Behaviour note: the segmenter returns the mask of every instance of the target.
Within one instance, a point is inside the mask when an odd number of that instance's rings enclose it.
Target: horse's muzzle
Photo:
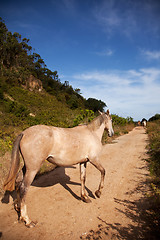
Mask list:
[[[114,135],[114,131],[112,130],[110,131],[108,131],[108,136],[111,137]]]

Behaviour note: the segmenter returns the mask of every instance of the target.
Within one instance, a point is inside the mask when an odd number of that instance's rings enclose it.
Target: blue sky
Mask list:
[[[157,113],[160,113],[160,0],[74,0],[18,1],[6,0],[0,2],[0,15],[5,22],[9,31],[21,33],[22,37],[30,38],[30,44],[45,62],[48,68],[54,71],[57,70],[61,82],[68,81],[75,88],[80,88],[82,95],[86,98],[92,97],[104,101],[107,105],[111,112],[123,117],[131,116],[136,120],[140,120],[144,117],[148,119]]]

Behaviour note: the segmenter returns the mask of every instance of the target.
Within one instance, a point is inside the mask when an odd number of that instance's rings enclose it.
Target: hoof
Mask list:
[[[35,227],[38,222],[36,220],[35,222],[31,221],[30,223],[25,223],[27,222],[23,219],[25,218],[20,217],[18,222],[21,223],[22,222],[26,224],[24,225],[28,228],[32,228]]]
[[[91,201],[88,197],[84,196],[86,197],[82,196],[81,195],[81,200],[86,203],[91,203]]]
[[[101,195],[101,193],[98,189],[95,193],[95,194],[99,199]]]
[[[25,224],[25,226],[28,228],[32,228],[36,226],[37,222],[34,222],[32,220],[29,224]]]

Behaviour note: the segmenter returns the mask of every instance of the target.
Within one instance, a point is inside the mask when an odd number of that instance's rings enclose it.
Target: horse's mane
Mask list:
[[[104,116],[103,118],[104,112],[103,114],[96,117],[93,121],[88,124],[88,128],[91,130],[95,130],[95,129],[99,128],[104,121]]]

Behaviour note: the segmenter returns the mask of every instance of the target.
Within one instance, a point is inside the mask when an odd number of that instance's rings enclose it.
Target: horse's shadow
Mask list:
[[[32,184],[32,186],[39,187],[46,187],[53,186],[57,184],[61,184],[72,196],[78,200],[81,200],[80,196],[79,196],[75,193],[72,190],[68,185],[76,185],[80,186],[81,184],[76,182],[70,181],[70,177],[65,173],[65,167],[58,167],[56,168],[50,172],[45,174],[36,176]],[[8,204],[9,202],[10,196],[13,200],[13,202],[16,198],[16,191],[11,191],[13,192],[6,191],[2,199],[1,200],[2,203]],[[92,192],[86,187],[89,197],[95,199],[95,197]],[[74,169],[77,168],[73,166],[69,167]]]
[[[61,184],[66,190],[72,194],[72,196],[76,198],[77,200],[81,200],[81,198],[75,193],[72,190],[68,185],[76,185],[80,186],[81,184],[76,182],[70,181],[70,178],[67,174],[66,176],[65,169],[67,168],[63,167],[58,167],[56,168],[50,172],[46,174],[36,177],[32,184],[32,186],[39,187],[46,187],[53,186],[57,184]],[[95,199],[95,197],[91,191],[86,187],[87,192],[90,197]],[[71,168],[76,169],[76,167],[72,166],[68,168]]]

